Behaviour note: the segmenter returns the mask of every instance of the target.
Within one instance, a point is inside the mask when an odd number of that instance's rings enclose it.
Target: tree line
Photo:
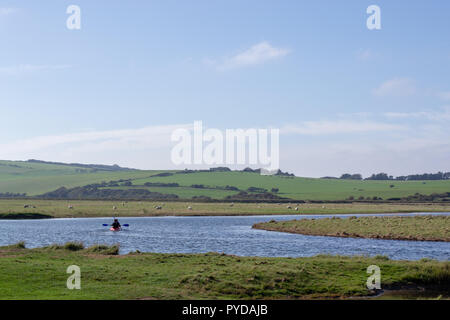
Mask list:
[[[335,179],[358,180],[385,180],[400,181],[423,180],[450,180],[450,172],[438,172],[436,173],[432,173],[416,174],[403,176],[399,176],[395,177],[386,173],[382,173],[372,174],[371,176],[364,179],[361,174],[352,174],[346,173],[341,175],[339,178],[335,177],[323,177],[323,179]]]

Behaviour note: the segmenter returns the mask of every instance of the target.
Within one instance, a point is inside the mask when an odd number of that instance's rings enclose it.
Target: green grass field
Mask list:
[[[294,203],[290,204],[263,203],[220,203],[168,202],[156,201],[129,201],[125,202],[119,201],[80,200],[76,201],[58,200],[12,200],[0,199],[0,216],[7,214],[45,214],[56,218],[79,217],[102,217],[165,216],[178,215],[182,216],[229,215],[274,215],[281,214],[285,215],[304,214],[346,214],[369,213],[397,213],[420,212],[450,212],[450,203],[401,204],[343,203],[318,204],[310,203],[300,204]],[[24,208],[24,204],[30,204],[37,208]],[[156,209],[155,206],[162,206],[161,210]],[[294,210],[298,204],[298,211]],[[68,209],[70,204],[73,209]],[[117,209],[113,210],[114,205]]]
[[[178,195],[180,199],[190,199],[195,196],[204,196],[209,197],[213,199],[222,199],[227,196],[236,194],[237,192],[233,191],[212,189],[203,189],[187,187],[158,187],[136,186],[126,187],[120,186],[122,187],[104,187],[110,189],[136,189],[134,188],[144,189],[148,190],[152,192],[158,192],[164,194],[174,194]]]
[[[134,180],[133,185],[141,185],[147,182],[178,183],[181,186],[187,187],[196,184],[202,184],[211,187],[219,186],[224,187],[228,185],[244,190],[250,187],[258,187],[267,189],[269,191],[273,188],[279,188],[278,196],[301,200],[344,200],[351,196],[357,199],[362,196],[366,198],[376,196],[385,199],[396,197],[402,197],[412,195],[416,193],[426,194],[450,192],[450,181],[363,181],[328,179],[302,178],[297,177],[265,176],[256,173],[236,172],[198,172],[200,173],[182,174],[177,174],[166,177],[154,177]],[[224,197],[226,193],[222,191]]]
[[[55,190],[63,186],[69,188],[96,183],[114,181],[122,179],[131,179],[134,188],[139,188],[166,194],[176,194],[182,199],[189,199],[195,196],[206,196],[215,199],[221,199],[239,192],[222,189],[226,186],[232,186],[244,191],[251,187],[265,188],[269,191],[273,188],[279,188],[278,196],[298,200],[344,200],[350,197],[354,199],[380,197],[384,199],[405,197],[418,193],[426,195],[450,192],[450,180],[432,181],[366,181],[331,179],[322,179],[275,176],[264,176],[257,173],[239,172],[198,172],[186,174],[175,174],[164,177],[154,175],[163,172],[175,172],[171,171],[151,170],[146,171],[138,170],[114,171],[96,170],[73,166],[43,163],[12,161],[0,161],[0,193],[26,193],[30,196],[38,195]],[[145,182],[178,183],[180,187],[143,187]],[[191,188],[194,184],[206,186],[204,188]],[[122,186],[114,188],[131,188]]]
[[[14,161],[0,161],[0,193],[4,193],[8,192],[15,193],[26,193],[30,196],[42,194],[56,189],[63,186],[70,188],[105,181],[124,179],[134,179],[147,177],[162,171],[142,171],[138,170],[122,171],[113,172],[109,171],[96,171],[80,167],[72,166]]]
[[[199,254],[175,254],[135,253],[122,256],[107,255],[116,252],[114,248],[94,248],[72,251],[81,248],[76,244],[62,246],[51,246],[47,248],[25,249],[18,245],[0,248],[0,299],[288,299],[361,297],[370,293],[366,287],[368,275],[366,271],[369,265],[378,265],[381,270],[383,289],[405,285],[411,287],[439,287],[431,298],[448,297],[449,293],[447,284],[450,280],[450,263],[433,261],[425,259],[420,261],[393,261],[381,256],[372,258],[362,257],[321,256],[306,258],[270,258],[230,256],[217,253]],[[78,265],[81,271],[81,290],[68,290],[65,283],[70,275],[65,272],[70,265]]]
[[[436,241],[450,241],[450,216],[415,216],[413,217],[359,217],[341,218],[337,217],[321,219],[306,219],[286,221],[273,221],[255,224],[252,228],[267,230],[312,235],[346,237],[388,239],[405,240]]]

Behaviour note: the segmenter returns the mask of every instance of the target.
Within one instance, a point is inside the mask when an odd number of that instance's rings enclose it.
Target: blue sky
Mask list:
[[[443,170],[450,171],[450,40],[450,1],[440,1],[229,1],[207,0],[177,1],[126,1],[47,0],[43,1],[0,1],[0,159],[23,159],[36,158],[55,161],[116,163],[127,166],[151,169],[174,167],[170,162],[170,133],[176,128],[201,120],[205,126],[215,128],[281,128],[280,168],[305,176],[339,175],[344,172],[359,172],[365,175],[382,171],[395,175]],[[73,3],[81,8],[81,30],[68,30],[66,8]],[[381,30],[368,30],[366,8],[374,3],[381,8]]]

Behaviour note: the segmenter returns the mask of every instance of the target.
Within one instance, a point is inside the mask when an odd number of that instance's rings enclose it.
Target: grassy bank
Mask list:
[[[337,217],[321,219],[306,219],[286,221],[272,221],[264,223],[255,224],[253,228],[273,231],[277,231],[310,235],[315,235],[345,237],[386,239],[409,240],[432,241],[450,241],[450,216],[415,216],[413,217],[359,217],[341,218]]]
[[[448,296],[448,284],[450,280],[450,263],[426,260],[416,261],[392,261],[384,257],[369,258],[363,257],[320,256],[308,258],[277,258],[239,257],[215,253],[201,254],[176,254],[136,253],[121,256],[113,255],[118,252],[115,247],[96,247],[84,249],[81,244],[74,243],[66,245],[35,249],[26,249],[23,244],[0,248],[0,299],[259,299],[340,298],[355,296],[365,296],[371,293],[366,288],[366,281],[368,277],[366,270],[369,265],[378,265],[381,270],[382,288],[400,287],[404,286],[432,288],[440,295]],[[66,282],[69,275],[66,271],[69,265],[78,265],[81,270],[81,290],[70,290],[66,288]]]
[[[155,216],[178,215],[182,216],[195,215],[272,215],[281,214],[285,215],[292,214],[345,214],[368,213],[396,213],[419,212],[450,212],[450,203],[435,204],[372,204],[368,203],[318,204],[308,203],[300,204],[294,202],[290,204],[264,203],[208,203],[133,201],[128,202],[116,201],[80,201],[52,200],[0,200],[0,214],[29,214],[36,213],[48,215],[56,218],[79,217],[105,217],[116,216],[120,217],[133,216]],[[29,204],[29,208],[24,208],[24,204]],[[161,205],[161,209],[154,208]]]
[[[0,213],[0,220],[3,219],[13,220],[32,219],[45,219],[54,218],[51,216],[46,214],[34,213],[5,213],[7,214]]]

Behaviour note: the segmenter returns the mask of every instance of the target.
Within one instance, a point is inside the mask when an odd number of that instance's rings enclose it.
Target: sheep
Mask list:
[[[190,206],[186,207],[189,209],[187,210],[192,210],[192,207]]]
[[[298,211],[300,209],[297,207],[295,207],[295,211]]]
[[[113,206],[113,210],[117,210],[117,207],[115,206]]]
[[[287,206],[287,209],[292,209],[292,207],[291,206]]]
[[[73,209],[73,206],[72,205],[68,205],[68,209]]]
[[[155,207],[157,210],[161,210],[163,208],[161,206],[157,206]]]

